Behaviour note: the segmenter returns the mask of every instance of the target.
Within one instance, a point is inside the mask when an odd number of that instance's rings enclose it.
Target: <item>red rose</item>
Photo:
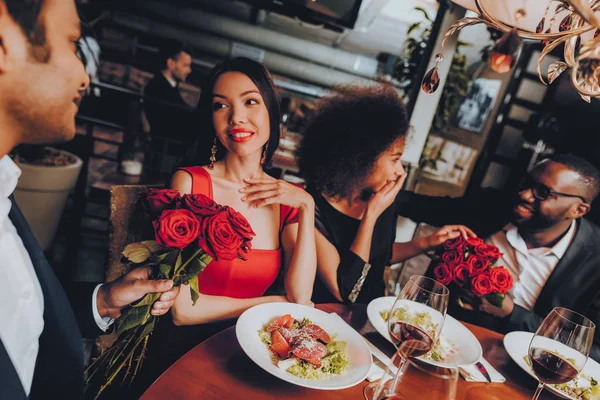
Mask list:
[[[206,217],[202,222],[202,235],[199,240],[198,245],[215,260],[232,260],[241,256],[241,251],[244,251],[245,241],[233,227],[230,221],[228,211],[224,210],[210,217]]]
[[[197,239],[200,233],[200,223],[194,214],[188,210],[178,209],[176,210],[167,210],[163,211],[159,219],[153,222],[155,234],[155,238],[157,242],[166,246],[182,249]]]
[[[487,271],[490,265],[490,261],[487,259],[477,255],[470,255],[466,262],[470,266],[470,270],[471,276],[478,275]]]
[[[224,208],[218,204],[207,196],[200,194],[187,194],[183,196],[182,203],[182,207],[189,210],[195,214],[202,217],[211,216],[216,214]]]
[[[479,238],[468,237],[466,241],[468,245],[472,246],[476,246],[484,243],[483,239]]]
[[[449,265],[445,264],[446,263],[442,263],[437,265],[434,269],[434,273],[437,280],[441,283],[445,285],[449,284],[453,279],[453,275],[452,270]]]
[[[476,254],[489,259],[492,263],[498,260],[502,255],[497,247],[492,245],[486,244],[478,244],[474,249]]]
[[[232,208],[228,208],[227,211],[230,222],[233,228],[243,239],[248,241],[252,239],[256,235],[246,218],[240,213],[236,211]]]
[[[444,249],[447,250],[451,250],[458,249],[464,247],[464,240],[462,236],[459,236],[453,239],[450,239],[444,242]]]
[[[493,292],[492,282],[488,274],[480,274],[473,277],[471,281],[473,295],[474,294],[479,297],[486,295]]]
[[[512,288],[513,284],[513,280],[512,276],[505,267],[495,267],[490,270],[490,277],[493,287],[493,291],[505,294]]]
[[[471,275],[471,268],[469,264],[463,262],[454,266],[453,271],[454,280],[461,288],[466,283]]]
[[[447,264],[455,264],[462,261],[463,257],[463,253],[457,250],[448,250],[450,251],[446,251],[442,254],[441,259]]]
[[[149,188],[143,195],[145,208],[151,213],[155,215],[160,215],[165,210],[179,208],[181,197],[178,190]]]

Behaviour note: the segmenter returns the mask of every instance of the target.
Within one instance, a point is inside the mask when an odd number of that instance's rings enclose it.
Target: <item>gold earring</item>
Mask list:
[[[210,161],[208,168],[212,170],[213,168],[214,170],[214,163],[216,162],[217,144],[217,140],[215,136],[213,143],[213,145],[211,149],[211,155],[209,159]]]
[[[260,163],[262,165],[264,165],[266,161],[267,151],[268,146],[269,142],[267,140],[267,142],[264,146],[264,148]]]

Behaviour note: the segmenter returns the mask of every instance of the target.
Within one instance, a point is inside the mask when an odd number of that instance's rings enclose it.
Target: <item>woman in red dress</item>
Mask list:
[[[220,204],[231,206],[246,217],[256,234],[252,242],[252,249],[246,255],[247,260],[213,261],[199,276],[200,297],[194,307],[191,302],[188,287],[184,286],[172,309],[173,320],[176,325],[193,325],[236,317],[252,306],[269,302],[292,302],[309,305],[316,271],[316,254],[314,234],[314,201],[309,193],[299,187],[267,175],[263,168],[269,164],[279,141],[280,132],[278,95],[269,74],[261,64],[244,58],[238,58],[219,64],[214,68],[202,93],[197,112],[201,123],[200,134],[211,136],[212,148],[207,145],[192,149],[197,164],[209,161],[208,165],[183,168],[174,173],[170,186],[182,193],[200,193],[210,197]],[[280,273],[283,268],[285,296],[262,296]]]

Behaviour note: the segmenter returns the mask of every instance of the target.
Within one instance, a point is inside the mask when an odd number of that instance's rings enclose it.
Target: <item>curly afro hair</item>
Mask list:
[[[306,126],[298,153],[300,171],[310,189],[331,197],[346,198],[362,187],[365,179],[370,173],[377,158],[399,138],[406,137],[408,129],[408,123],[406,110],[396,90],[389,84],[380,84],[372,86],[346,86],[338,88],[335,94],[321,99],[316,106],[317,113]]]

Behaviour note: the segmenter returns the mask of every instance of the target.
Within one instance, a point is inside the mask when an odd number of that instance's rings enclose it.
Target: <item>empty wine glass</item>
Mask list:
[[[528,353],[530,364],[534,373],[540,382],[532,399],[537,400],[546,384],[561,384],[566,383],[574,379],[584,367],[592,347],[595,330],[595,324],[587,318],[573,311],[556,306],[546,317],[534,335],[530,343]]]
[[[390,364],[386,369],[382,378],[380,379],[372,397],[367,400],[405,400],[414,399],[416,393],[423,393],[426,386],[426,398],[440,400],[455,400],[459,373],[457,367],[442,367],[422,362],[421,360],[408,358],[408,353],[415,348],[409,341],[404,341],[398,350],[394,355]],[[403,372],[400,378],[397,377],[397,368],[402,362],[404,365]]]
[[[449,291],[444,285],[430,278],[423,276],[413,275],[399,294],[388,316],[388,330],[391,340],[399,350],[401,345],[404,351],[396,353],[400,355],[397,376],[402,375],[406,358],[419,357],[429,352],[438,339],[444,323],[448,303]],[[367,400],[372,400],[377,386],[377,381],[365,386],[364,395]]]

